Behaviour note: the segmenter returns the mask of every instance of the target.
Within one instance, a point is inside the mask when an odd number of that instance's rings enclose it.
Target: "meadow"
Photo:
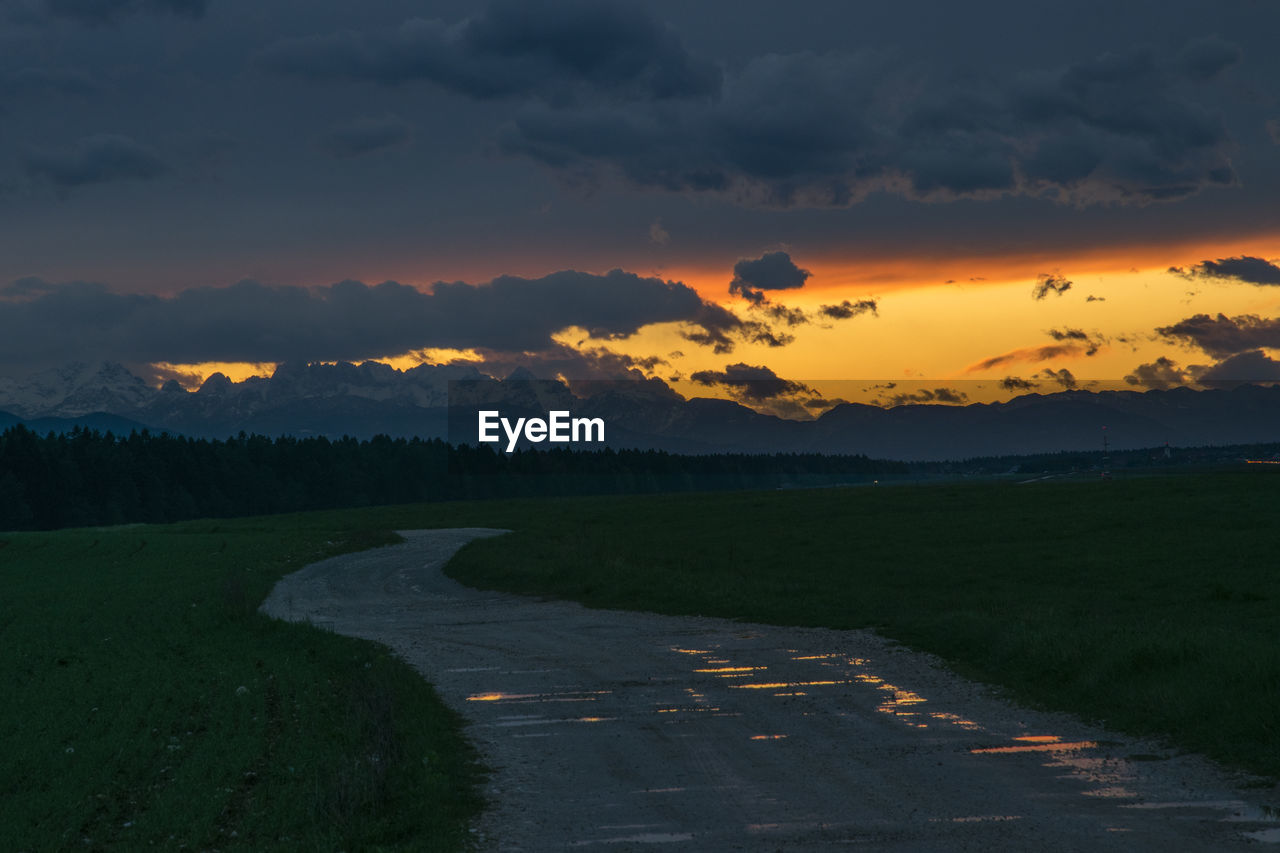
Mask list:
[[[380,646],[261,616],[255,610],[279,576],[327,555],[387,543],[392,535],[338,529],[319,518],[293,517],[0,535],[0,664],[6,701],[0,705],[0,849],[15,851],[134,849],[201,850],[457,850],[467,842],[469,820],[479,811],[478,767],[461,734],[460,721],[439,703],[428,684]]]
[[[0,847],[13,850],[134,848],[464,850],[468,821],[478,813],[480,774],[458,719],[440,705],[428,685],[378,646],[264,618],[255,609],[278,577],[322,556],[394,541],[393,529],[479,525],[511,528],[511,535],[470,543],[449,564],[446,572],[470,585],[578,600],[590,606],[718,616],[779,624],[870,629],[940,657],[963,674],[1003,687],[1017,701],[1064,710],[1268,777],[1280,776],[1280,561],[1280,528],[1274,522],[1280,471],[1258,469],[1099,481],[930,485],[436,503],[168,525],[0,534],[0,654],[9,701],[0,708],[6,762],[0,770]]]

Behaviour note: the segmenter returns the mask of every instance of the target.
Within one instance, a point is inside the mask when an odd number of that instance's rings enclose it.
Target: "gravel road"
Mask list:
[[[387,644],[434,684],[442,699],[471,721],[468,734],[493,772],[487,791],[491,806],[476,828],[481,849],[502,851],[605,850],[775,851],[847,849],[902,851],[1221,851],[1280,843],[1280,824],[1239,788],[1248,778],[1223,772],[1202,759],[1081,724],[1066,716],[1026,710],[942,669],[935,660],[867,632],[775,627],[716,619],[587,609],[579,605],[473,590],[444,577],[440,569],[464,542],[503,531],[471,528],[404,532],[407,543],[318,562],[282,579],[262,607],[268,614]]]

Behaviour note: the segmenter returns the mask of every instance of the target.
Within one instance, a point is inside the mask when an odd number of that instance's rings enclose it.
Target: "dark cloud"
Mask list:
[[[920,69],[889,65],[886,56],[800,53],[757,57],[726,79],[722,94],[709,105],[637,104],[574,109],[532,108],[519,113],[505,139],[505,149],[577,175],[618,176],[633,184],[680,192],[728,194],[741,203],[766,206],[848,206],[877,190],[929,201],[1031,194],[1077,205],[1097,203],[1143,204],[1187,197],[1206,187],[1234,185],[1230,140],[1219,115],[1190,99],[1180,85],[1192,64],[1203,74],[1220,65],[1211,45],[1191,45],[1185,59],[1163,59],[1146,47],[1103,56],[1055,70],[1015,75],[1002,85],[922,82]],[[918,92],[904,101],[902,91]]]
[[[337,158],[351,158],[390,148],[406,146],[411,140],[412,134],[409,125],[402,119],[396,116],[387,116],[380,118],[363,118],[345,126],[330,131],[319,142],[321,149]]]
[[[1156,328],[1156,334],[1168,340],[1197,347],[1215,358],[1223,358],[1259,348],[1280,348],[1280,318],[1262,318],[1256,315],[1243,315],[1230,318],[1220,313],[1215,318],[1205,314],[1197,314],[1172,325]]]
[[[98,25],[112,23],[126,16],[139,13],[166,14],[181,18],[196,19],[203,17],[207,8],[207,0],[47,0],[47,9],[51,16],[75,20],[82,23]]]
[[[1178,62],[1184,73],[1196,80],[1208,80],[1214,78],[1224,70],[1240,61],[1242,54],[1240,48],[1216,35],[1211,35],[1190,41],[1178,55]]]
[[[767,299],[765,291],[802,288],[811,275],[809,271],[798,267],[786,251],[774,251],[754,260],[746,259],[739,260],[734,267],[734,275],[729,286],[729,293],[737,294],[754,303],[759,304]]]
[[[1038,387],[1038,383],[1018,377],[1007,376],[1000,380],[999,385],[1002,389],[1010,391],[1016,391],[1031,390]]]
[[[746,401],[759,402],[782,396],[790,396],[803,393],[816,393],[806,385],[779,377],[768,367],[737,363],[729,365],[722,371],[703,370],[694,372],[689,376],[693,382],[708,386],[721,386],[731,390],[736,398]]]
[[[1205,278],[1230,280],[1259,285],[1280,285],[1280,266],[1265,259],[1251,256],[1240,256],[1213,260],[1206,260],[1189,268],[1170,267],[1168,272],[1187,278]]]
[[[362,80],[389,86],[424,80],[478,99],[534,95],[560,104],[586,94],[655,100],[711,96],[720,89],[720,69],[687,53],[675,32],[652,16],[643,6],[593,0],[495,0],[479,14],[452,26],[437,20],[411,19],[392,31],[361,32],[349,30],[332,34],[289,39],[268,47],[257,56],[261,67],[317,80]]]
[[[104,358],[133,363],[161,361],[173,363],[365,360],[429,348],[480,349],[507,352],[545,352],[556,346],[553,336],[564,328],[581,327],[597,338],[622,339],[653,323],[683,323],[688,337],[723,350],[738,340],[771,341],[764,324],[751,324],[702,299],[686,285],[615,270],[602,276],[567,270],[532,280],[504,275],[484,285],[439,282],[425,291],[391,281],[374,286],[352,281],[314,288],[270,286],[248,280],[226,288],[193,288],[168,296],[112,293],[101,285],[84,283],[50,286],[28,280],[11,285],[0,304],[0,364],[28,364]]]
[[[491,376],[506,376],[521,368],[534,378],[546,380],[564,379],[572,390],[576,390],[579,383],[589,383],[587,387],[594,391],[600,390],[599,382],[624,380],[629,383],[644,382],[647,390],[652,391],[659,387],[666,389],[664,396],[676,397],[675,393],[659,380],[654,380],[650,375],[657,366],[669,364],[664,359],[653,357],[639,358],[600,347],[575,348],[558,342],[544,350],[533,352],[516,352],[488,349],[476,349],[480,362],[468,359],[449,362],[454,366],[474,366]]]
[[[1032,297],[1037,301],[1045,299],[1050,293],[1060,296],[1072,288],[1073,283],[1060,275],[1043,273],[1038,276],[1037,283],[1033,286]]]
[[[1156,389],[1162,389],[1187,384],[1192,378],[1189,372],[1179,367],[1177,363],[1162,355],[1155,362],[1142,364],[1135,368],[1134,372],[1124,377],[1126,384]]]
[[[1260,350],[1250,350],[1229,357],[1197,373],[1196,381],[1204,384],[1238,382],[1280,381],[1280,361],[1271,358]]]
[[[1081,342],[1085,348],[1085,356],[1093,356],[1106,341],[1101,335],[1092,335],[1080,329],[1065,328],[1063,329],[1051,329],[1046,332],[1052,339],[1059,342],[1072,341]]]
[[[807,384],[778,377],[769,367],[737,363],[728,365],[723,371],[704,370],[692,373],[689,377],[692,382],[710,387],[719,387],[727,391],[732,398],[759,411],[780,417],[806,419],[814,417],[815,412],[820,412],[846,401],[825,398]]]
[[[749,342],[763,344],[772,348],[778,348],[786,346],[794,342],[794,336],[776,330],[764,324],[747,321],[742,324],[742,338]]]
[[[1072,389],[1076,387],[1077,383],[1077,379],[1068,369],[1064,368],[1056,370],[1047,368],[1034,375],[1039,378],[1054,382],[1065,389]]]
[[[884,401],[886,405],[891,406],[930,403],[959,404],[966,403],[969,399],[967,393],[947,387],[940,387],[933,389],[924,389],[914,392],[904,392],[892,395]]]
[[[743,322],[738,316],[712,303],[706,303],[696,318],[696,329],[682,331],[682,337],[700,346],[710,346],[717,355],[733,351],[735,345],[734,336],[740,332]]]
[[[17,280],[7,285],[0,286],[0,301],[25,301],[37,298],[58,289],[58,287],[37,277],[26,277]]]
[[[1090,294],[1086,298],[1085,302],[1101,302],[1106,301],[1106,297],[1101,297]]]
[[[102,92],[104,88],[101,83],[85,73],[71,69],[26,67],[3,75],[3,87],[8,94],[41,96],[60,95],[90,96]]]
[[[61,150],[31,151],[26,155],[24,164],[28,175],[44,179],[61,188],[69,188],[85,185],[125,180],[145,180],[157,177],[166,171],[167,167],[157,153],[125,136],[100,134],[81,139],[71,148]]]
[[[820,315],[830,319],[837,320],[848,319],[864,313],[870,313],[878,316],[878,308],[877,301],[872,299],[866,299],[853,302],[847,300],[835,305],[822,305],[819,309]]]
[[[786,333],[777,331],[765,322],[743,319],[733,312],[713,303],[705,303],[691,323],[694,328],[685,330],[681,333],[684,338],[700,345],[713,347],[714,353],[721,354],[731,352],[738,341],[764,344],[770,347],[782,347],[794,342],[794,337]]]
[[[1280,381],[1280,361],[1271,358],[1261,349],[1248,349],[1230,355],[1211,365],[1193,365],[1183,368],[1167,357],[1160,357],[1155,362],[1139,365],[1133,373],[1125,376],[1125,380],[1128,384],[1142,387],[1160,389],[1196,383],[1204,386],[1219,387],[1245,382],[1269,382]]]
[[[757,259],[742,259],[735,264],[733,277],[729,286],[729,292],[740,296],[751,303],[751,309],[762,313],[773,321],[792,327],[810,323],[812,318],[803,310],[771,302],[768,293],[774,291],[802,288],[811,276],[809,271],[798,266],[784,250],[765,254]],[[877,307],[875,300],[862,300],[856,303],[846,300],[839,305],[821,306],[818,315],[830,319],[846,319],[869,311],[874,314]],[[755,331],[755,339],[775,346],[789,344],[791,337],[767,327]]]
[[[759,308],[773,320],[783,323],[788,326],[797,326],[809,323],[809,317],[802,309],[792,308],[779,304],[770,303]]]

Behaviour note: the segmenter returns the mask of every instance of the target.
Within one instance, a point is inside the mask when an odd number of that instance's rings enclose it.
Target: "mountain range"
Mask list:
[[[243,432],[269,435],[370,437],[376,434],[473,441],[476,409],[496,406],[521,416],[563,407],[577,416],[603,418],[609,446],[663,449],[674,452],[810,452],[852,454],[915,461],[1067,451],[1102,451],[1103,427],[1112,448],[1215,445],[1280,441],[1280,387],[1244,384],[1211,390],[1085,391],[1021,395],[1006,402],[959,405],[917,404],[890,408],[846,402],[809,421],[785,420],[724,399],[682,398],[659,380],[606,382],[570,387],[518,370],[500,382],[467,365],[424,365],[404,371],[379,363],[282,364],[271,377],[233,382],[219,372],[190,392],[172,380],[157,389],[117,363],[71,363],[20,379],[0,378],[0,430],[20,420],[41,431],[69,429],[74,423],[116,432],[145,427],[199,437],[223,438]]]

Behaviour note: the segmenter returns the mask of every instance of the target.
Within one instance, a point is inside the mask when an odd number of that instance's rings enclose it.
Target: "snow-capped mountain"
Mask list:
[[[159,427],[194,435],[222,437],[243,431],[251,433],[366,437],[380,433],[442,437],[446,434],[445,415],[449,399],[450,380],[489,380],[472,366],[422,365],[403,371],[381,363],[367,362],[360,364],[283,364],[268,378],[254,377],[235,383],[218,372],[207,378],[198,390],[188,393],[175,384],[167,385],[130,416]]]
[[[144,406],[157,394],[156,390],[118,363],[103,361],[93,363],[73,362],[39,372],[22,379],[0,377],[0,408],[25,418],[48,417],[76,417],[95,412],[124,413]]]
[[[197,391],[187,391],[173,381],[155,389],[117,363],[71,364],[18,380],[0,380],[0,429],[16,415],[24,419],[60,419],[60,430],[91,414],[106,412],[128,423],[200,437],[225,438],[239,433],[366,438],[379,434],[465,441],[475,432],[477,410],[497,408],[518,416],[536,416],[552,409],[570,409],[575,415],[605,419],[609,445],[687,452],[814,452],[912,460],[939,460],[1008,454],[1097,450],[1105,427],[1112,449],[1280,441],[1280,388],[1252,385],[1200,391],[1185,388],[1157,391],[1068,391],[1047,395],[1027,394],[1006,402],[960,406],[906,405],[888,408],[845,402],[811,421],[786,420],[722,399],[682,399],[661,381],[584,383],[574,388],[518,370],[500,383],[471,366],[424,365],[403,371],[379,363],[282,365],[271,377],[233,382],[219,373],[209,377]],[[456,380],[453,403],[450,410],[450,382]]]
[[[198,435],[221,435],[241,430],[307,433],[343,432],[342,419],[352,420],[353,434],[391,430],[392,425],[405,426],[406,416],[424,410],[443,410],[448,406],[449,381],[489,379],[471,366],[425,365],[402,371],[381,363],[283,364],[269,378],[253,377],[237,383],[217,372],[191,393],[172,380],[157,389],[121,365],[110,361],[90,364],[75,362],[19,378],[0,378],[0,409],[25,419],[74,418],[97,412],[108,412],[161,428]],[[392,424],[378,430],[378,418],[390,417]]]

